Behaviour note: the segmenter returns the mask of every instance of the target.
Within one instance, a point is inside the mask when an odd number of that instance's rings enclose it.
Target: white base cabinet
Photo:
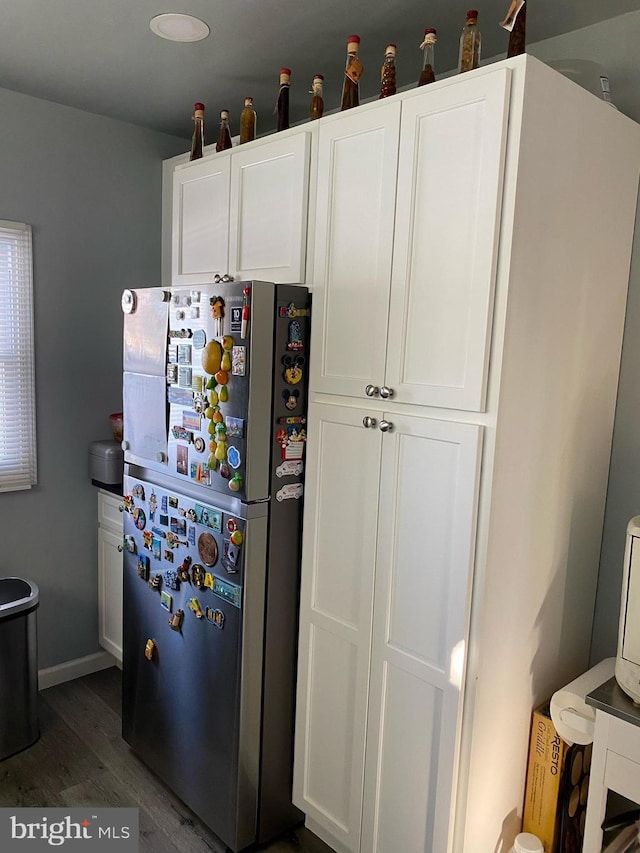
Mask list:
[[[99,644],[112,655],[121,667],[122,661],[122,606],[123,538],[122,499],[104,490],[98,490],[98,593],[99,615]]]
[[[311,380],[307,451],[294,784],[294,802],[306,813],[308,825],[339,853],[469,853],[509,849],[520,826],[532,708],[587,668],[640,165],[640,127],[532,57],[521,56],[319,121]]]

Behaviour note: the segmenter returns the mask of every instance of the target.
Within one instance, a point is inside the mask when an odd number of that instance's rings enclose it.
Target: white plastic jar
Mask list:
[[[520,833],[515,839],[514,844],[509,853],[544,853],[544,848],[542,842],[534,835],[530,833]]]

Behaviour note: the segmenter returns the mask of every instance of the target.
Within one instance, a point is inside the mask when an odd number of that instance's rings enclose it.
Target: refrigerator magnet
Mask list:
[[[204,577],[204,585],[206,588],[213,589],[214,583],[214,578],[213,574],[209,572],[205,572]]]
[[[235,376],[245,376],[246,372],[246,347],[242,346],[234,346],[232,350],[231,359],[231,373]]]
[[[193,346],[197,349],[201,349],[205,347],[206,343],[206,332],[202,329],[196,329],[193,334]]]
[[[153,534],[151,530],[145,530],[143,533],[143,546],[148,550],[152,550]]]
[[[203,612],[200,604],[197,598],[193,596],[188,602],[188,607],[195,615],[199,619],[203,618]]]
[[[224,555],[222,561],[222,565],[228,574],[232,574],[237,573],[238,567],[239,549],[229,540],[224,540]]]
[[[168,588],[177,591],[180,589],[180,581],[178,578],[177,572],[173,570],[169,570],[164,573],[164,585]]]
[[[137,568],[138,577],[145,581],[149,580],[150,564],[149,557],[145,555],[141,555],[138,557]]]
[[[291,411],[297,407],[300,393],[298,389],[285,389],[282,393],[282,397],[286,408]]]
[[[218,609],[214,609],[207,607],[206,610],[206,620],[220,629],[223,629],[224,625],[225,616],[222,610]]]
[[[168,562],[173,563],[174,561],[174,556],[173,552],[169,549],[165,549],[164,552],[164,560]]]
[[[186,556],[177,571],[177,576],[180,582],[189,582],[190,578],[190,574],[189,573],[192,560],[190,556]]]
[[[132,495],[142,501],[146,500],[145,499],[145,494],[144,487],[140,484],[136,484],[132,490]]]
[[[184,612],[182,609],[178,609],[171,617],[168,623],[171,628],[175,631],[179,631],[181,630],[184,618]]]
[[[144,530],[146,523],[146,516],[142,508],[136,507],[133,511],[133,517],[135,525],[139,530]]]
[[[285,366],[283,376],[287,384],[297,384],[303,379],[303,367],[306,360],[304,356],[299,355],[295,356],[291,355],[283,356],[282,362]]]
[[[210,297],[209,301],[211,314],[214,322],[214,335],[219,338],[223,333],[223,321],[225,314],[225,300],[220,296],[215,295]]]
[[[298,351],[303,349],[304,345],[302,337],[302,328],[300,322],[297,320],[293,320],[289,322],[288,333],[287,351]]]
[[[160,573],[156,573],[149,579],[148,583],[151,588],[155,591],[160,591],[162,583],[162,576]]]
[[[227,449],[227,460],[230,466],[235,470],[239,468],[241,464],[241,458],[240,453],[236,447],[230,444]]]
[[[173,598],[170,593],[163,590],[160,596],[160,600],[161,606],[170,612],[172,611]]]

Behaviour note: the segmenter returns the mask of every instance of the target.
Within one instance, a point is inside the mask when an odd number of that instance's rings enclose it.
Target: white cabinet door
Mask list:
[[[377,428],[363,428],[363,416],[379,419],[381,414],[327,405],[309,405],[303,560],[301,594],[298,686],[293,801],[344,851],[358,851],[360,838],[371,631],[381,433]]]
[[[447,849],[461,717],[461,694],[471,589],[480,458],[481,428],[477,425],[384,414],[394,429],[383,437],[378,524],[372,652],[367,728],[366,768],[361,853],[445,853]]]
[[[230,154],[226,153],[175,168],[173,182],[172,257],[172,285],[210,283],[216,273],[222,275],[229,273],[229,224]]]
[[[306,241],[311,133],[302,131],[261,144],[255,144],[234,149],[231,159],[231,171],[229,271],[236,279],[260,279],[277,282],[301,283],[305,280]]]
[[[402,111],[386,380],[397,401],[478,411],[484,409],[489,352],[508,112],[509,68],[463,81],[451,86],[409,96],[402,103]]]
[[[313,276],[314,326],[311,344],[311,386],[314,391],[364,398],[367,384],[379,385],[384,377],[397,167],[400,102],[394,101],[324,119],[319,128],[314,272]]]
[[[98,532],[98,590],[99,612],[99,644],[113,655],[118,662],[122,663],[122,580],[123,570],[122,547],[122,535],[100,526]]]

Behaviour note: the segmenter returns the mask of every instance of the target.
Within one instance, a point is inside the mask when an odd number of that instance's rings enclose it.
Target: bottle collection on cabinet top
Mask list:
[[[360,38],[357,34],[347,37],[347,54],[342,83],[339,110],[351,109],[360,105],[360,82],[363,72],[363,65],[359,58]],[[468,10],[460,38],[458,65],[458,74],[475,69],[479,66],[481,53],[481,35],[478,23],[478,10]],[[526,0],[511,0],[504,20],[498,24],[509,32],[507,57],[515,56],[525,51],[526,24]],[[291,69],[281,68],[275,110],[277,132],[288,129],[290,125],[290,99]],[[419,46],[423,53],[421,71],[416,86],[422,86],[436,81],[435,58],[436,28],[429,27],[424,30],[424,38]],[[390,43],[385,47],[378,98],[386,98],[397,92],[396,45]],[[246,97],[240,118],[240,132],[239,145],[256,139],[257,118],[252,98]],[[204,137],[204,104],[197,102],[194,107],[194,123],[190,161],[203,157]],[[316,74],[313,78],[308,114],[309,121],[319,118],[324,114],[324,74]],[[229,110],[222,110],[216,151],[222,151],[232,147]]]

